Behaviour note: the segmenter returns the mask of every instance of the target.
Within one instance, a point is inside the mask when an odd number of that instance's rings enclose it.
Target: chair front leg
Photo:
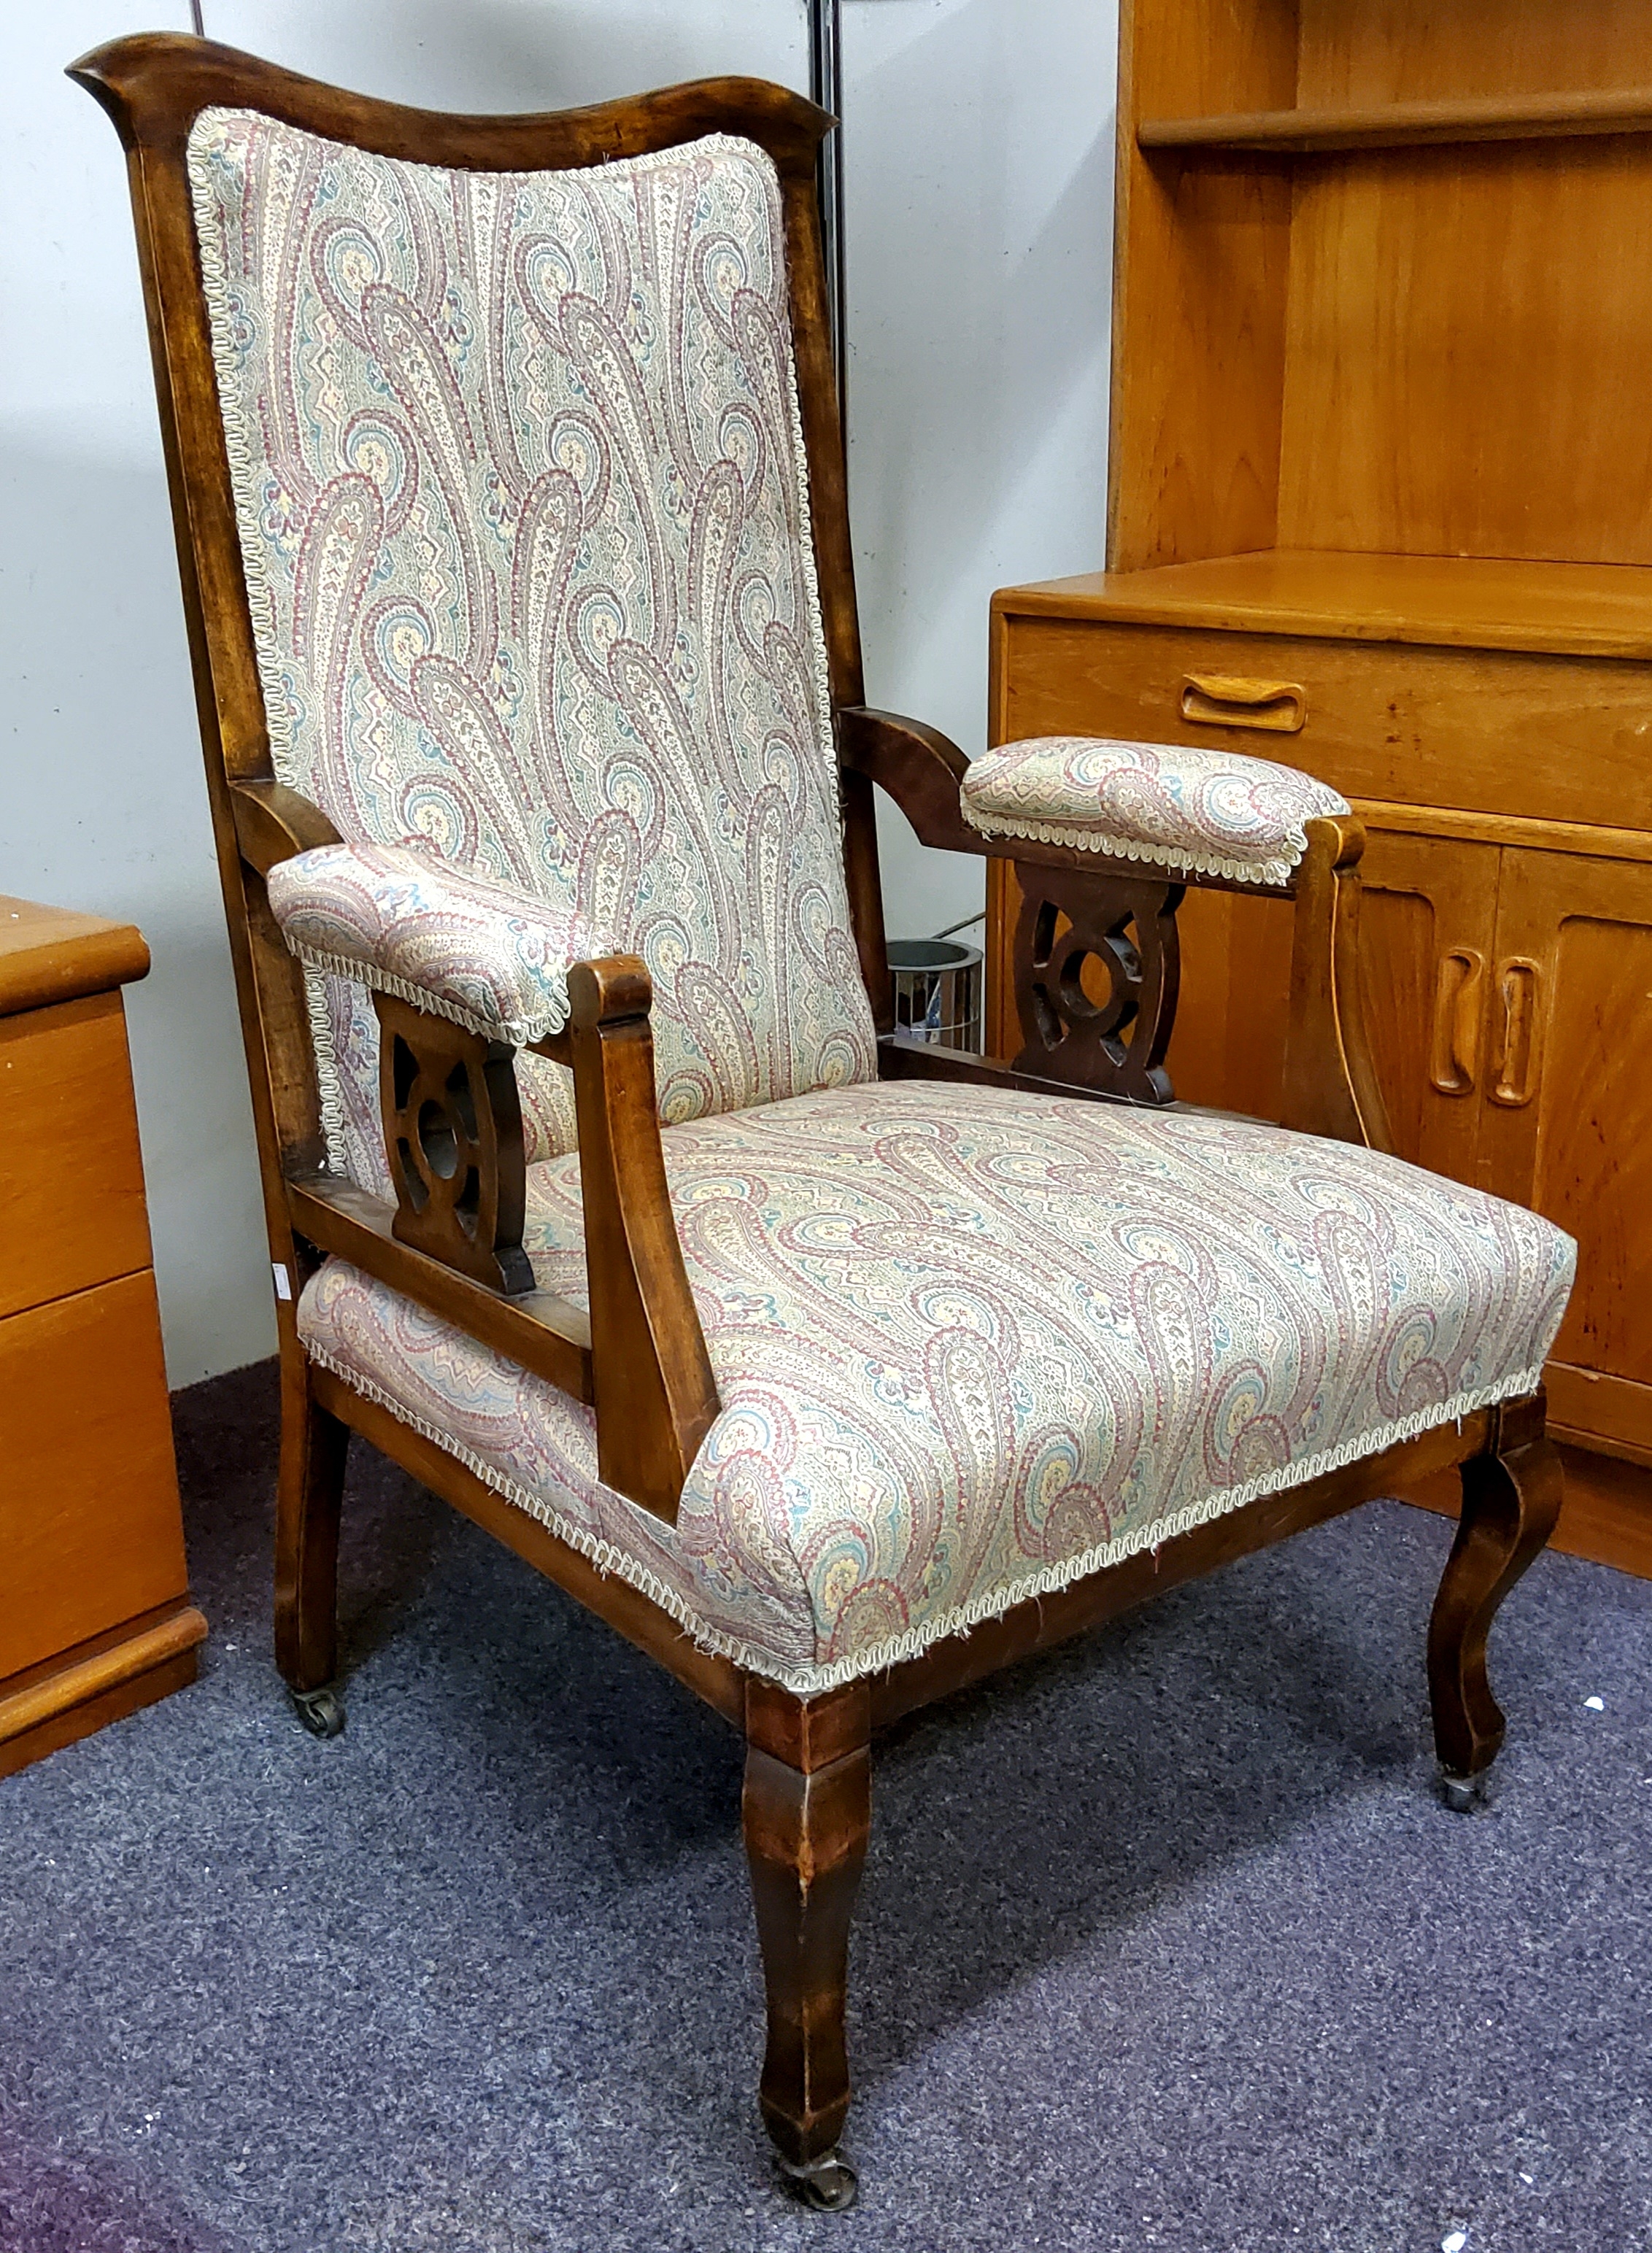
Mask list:
[[[867,1700],[858,1686],[806,1704],[768,1685],[753,1682],[749,1688],[742,1822],[765,1977],[768,2032],[760,2106],[783,2167],[810,2205],[839,2211],[854,2203],[858,2180],[837,2151],[850,2099],[845,2026],[848,1934],[870,1831],[870,1763]]]
[[[282,1357],[282,1413],[275,1557],[275,1629],[276,1663],[302,1720],[317,1736],[335,1736],[344,1726],[344,1707],[330,1685],[337,1670],[336,1632],[337,1563],[342,1493],[349,1429],[317,1401],[310,1388],[307,1359],[296,1337],[283,1337]]]
[[[1448,1803],[1462,1810],[1473,1804],[1476,1782],[1490,1768],[1503,1744],[1507,1722],[1488,1685],[1486,1653],[1488,1632],[1501,1604],[1544,1546],[1556,1524],[1564,1496],[1560,1460],[1546,1434],[1544,1396],[1540,1393],[1499,1408],[1491,1446],[1461,1465],[1463,1503],[1458,1531],[1432,1610],[1428,1646],[1428,1674],[1436,1742]]]

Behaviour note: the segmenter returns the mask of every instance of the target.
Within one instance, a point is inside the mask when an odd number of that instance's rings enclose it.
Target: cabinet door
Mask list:
[[[1492,845],[1373,829],[1363,863],[1359,953],[1363,1012],[1398,1155],[1468,1184],[1475,1182],[1488,1040],[1492,960],[1502,852]]]
[[[1550,1217],[1579,1240],[1579,1280],[1549,1372],[1552,1422],[1564,1432],[1604,1442],[1608,1449],[1652,1463],[1652,866],[1639,862],[1513,849],[1505,854],[1497,923],[1493,1001],[1495,1015],[1481,1138],[1489,1187]]]
[[[1360,949],[1361,994],[1365,1021],[1398,1155],[1468,1183],[1476,1179],[1478,1133],[1490,1028],[1491,970],[1501,854],[1495,846],[1373,830],[1364,859]],[[1292,911],[1286,904],[1212,893],[1191,893],[1183,910],[1183,995],[1168,1063],[1178,1094],[1191,1101],[1277,1118],[1281,1097],[1292,931]]]

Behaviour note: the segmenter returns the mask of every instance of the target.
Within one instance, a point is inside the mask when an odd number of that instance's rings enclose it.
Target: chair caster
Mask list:
[[[1443,1770],[1439,1774],[1440,1794],[1445,1804],[1453,1811],[1463,1814],[1472,1813],[1485,1803],[1488,1795],[1489,1772],[1469,1777],[1456,1777]]]
[[[342,1701],[331,1687],[324,1687],[317,1690],[303,1691],[289,1688],[289,1694],[296,1714],[306,1729],[318,1738],[330,1739],[338,1736],[345,1728],[345,1714]]]
[[[858,2197],[858,2176],[835,2151],[801,2167],[782,2160],[783,2172],[804,2204],[817,2211],[844,2212],[855,2206]]]

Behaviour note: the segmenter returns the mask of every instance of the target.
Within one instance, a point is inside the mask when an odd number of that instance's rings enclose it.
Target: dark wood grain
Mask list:
[[[1016,861],[1031,867],[1140,879],[1140,863],[1112,859],[1083,847],[1053,844],[1043,841],[986,837],[963,819],[958,787],[969,764],[961,750],[940,730],[921,722],[866,707],[847,707],[838,713],[840,761],[846,769],[879,785],[892,797],[922,843],[934,848]],[[1241,882],[1192,869],[1172,868],[1164,873],[1181,885],[1272,898],[1289,896],[1292,887]]]
[[[578,1400],[594,1401],[590,1319],[583,1308],[551,1293],[533,1292],[509,1298],[440,1263],[394,1235],[397,1208],[337,1175],[323,1173],[298,1178],[288,1186],[293,1229],[318,1251],[336,1254]]]
[[[1027,868],[1022,881],[1023,903],[1014,948],[1019,1018],[1028,1036],[1015,1068],[1122,1101],[1162,1107],[1175,1099],[1165,1061],[1175,1025],[1180,979],[1180,954],[1176,917],[1184,888],[1149,877]],[[1084,973],[1089,962],[1097,964],[1106,990],[1099,999],[1091,993]]]
[[[380,1029],[380,1107],[387,1154],[397,1197],[395,1238],[491,1289],[518,1296],[533,1293],[535,1278],[522,1241],[526,1214],[526,1161],[523,1120],[512,1050],[394,996],[374,992],[372,998]]]
[[[660,1142],[651,1026],[652,988],[646,967],[637,957],[576,965],[568,980],[586,1252],[590,1284],[592,1356],[600,1471],[603,1481],[671,1524],[675,1522],[685,1476],[719,1409],[717,1392],[673,1218]]]
[[[231,782],[228,792],[238,843],[243,860],[260,875],[267,876],[274,867],[304,852],[341,842],[339,834],[327,815],[299,792],[273,779]]]
[[[350,1430],[319,1402],[313,1385],[317,1372],[290,1355],[283,1364],[280,1463],[278,1475],[275,1586],[275,1642],[278,1671],[291,1689],[310,1691],[331,1683],[337,1671],[336,1588],[341,1503]]]
[[[1490,1628],[1504,1599],[1543,1550],[1561,1511],[1563,1483],[1558,1455],[1545,1433],[1545,1401],[1541,1394],[1493,1412],[1493,1430],[1488,1447],[1462,1462],[1463,1512],[1432,1612],[1428,1639],[1428,1676],[1438,1754],[1447,1776],[1466,1780],[1482,1774],[1493,1763],[1504,1740],[1507,1722],[1489,1687],[1486,1649]]]
[[[1364,832],[1357,820],[1349,816],[1318,820],[1307,824],[1307,850],[1297,872],[1295,925],[1281,1123],[1297,1130],[1386,1152],[1393,1147],[1386,1108],[1373,1063],[1363,1017],[1358,956],[1359,863],[1364,850]]]
[[[870,1754],[866,1744],[805,1775],[749,1739],[742,1801],[742,1824],[765,1977],[767,2039],[760,2094],[764,2120],[783,2159],[800,2167],[836,2151],[850,2102],[845,2019],[849,1927],[867,1852],[870,1824]]]

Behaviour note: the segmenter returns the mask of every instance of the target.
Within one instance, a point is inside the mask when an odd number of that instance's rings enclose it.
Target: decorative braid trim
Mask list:
[[[305,964],[305,998],[317,1076],[324,1139],[330,1169],[347,1177],[345,1109],[327,994],[321,969]]]
[[[1068,847],[1119,860],[1225,878],[1233,882],[1286,889],[1307,848],[1304,830],[1293,831],[1287,841],[1296,847],[1293,857],[1247,863],[1211,854],[1191,855],[1175,853],[1165,847],[1084,827],[1047,822],[1014,820],[978,811],[965,799],[960,803],[965,822],[986,837],[1018,839]]]
[[[814,1669],[785,1669],[770,1656],[721,1632],[700,1617],[678,1591],[637,1559],[561,1515],[543,1496],[509,1476],[451,1434],[411,1412],[378,1383],[306,1338],[303,1343],[308,1357],[463,1465],[486,1485],[588,1559],[603,1573],[613,1573],[645,1595],[688,1633],[697,1647],[795,1690],[812,1685]]]
[[[485,1039],[522,1049],[561,1029],[568,1021],[569,1010],[565,994],[559,1012],[554,997],[540,1016],[524,1021],[485,1018],[416,984],[360,959],[334,954],[288,939],[290,952],[310,971],[333,975],[404,1001],[427,1013],[446,1019]],[[328,1061],[332,1064],[330,1031],[327,1036]]]
[[[697,1646],[803,1697],[812,1697],[916,1657],[936,1643],[1002,1615],[1029,1598],[1058,1593],[1076,1582],[1190,1531],[1267,1496],[1302,1485],[1478,1411],[1538,1391],[1544,1364],[1454,1396],[1446,1402],[1393,1420],[1298,1463],[1254,1477],[1236,1488],[1209,1496],[1159,1521],[990,1591],[861,1653],[822,1665],[791,1667],[764,1650],[728,1636],[701,1618],[681,1594],[639,1561],[562,1517],[550,1503],[434,1426],[415,1416],[372,1380],[305,1340],[309,1357],[463,1464],[486,1484],[607,1572],[613,1573],[647,1596],[688,1633]]]

